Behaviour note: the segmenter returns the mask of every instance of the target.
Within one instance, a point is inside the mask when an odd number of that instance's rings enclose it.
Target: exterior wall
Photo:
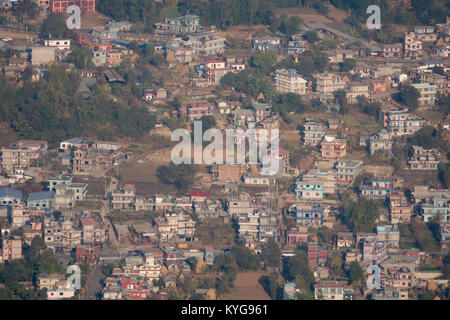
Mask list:
[[[71,1],[63,0],[52,0],[50,3],[50,12],[53,13],[67,13],[67,8],[72,5],[76,5],[80,7],[82,13],[95,13],[95,0],[75,0]]]

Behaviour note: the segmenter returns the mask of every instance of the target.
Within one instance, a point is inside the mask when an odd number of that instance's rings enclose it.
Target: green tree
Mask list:
[[[357,283],[363,279],[364,277],[364,273],[358,261],[352,261],[350,264],[349,278],[351,283]]]
[[[274,53],[270,52],[266,53],[258,53],[251,57],[250,64],[253,67],[265,74],[266,74],[272,71],[277,61],[277,57]]]
[[[372,232],[375,226],[375,222],[380,214],[379,209],[381,206],[380,202],[372,200],[369,200],[363,197],[361,197],[358,202],[350,201],[346,201],[341,208],[341,212],[339,216],[344,224],[345,224],[354,232]]]
[[[440,75],[445,75],[445,72],[443,67],[439,66],[435,66],[432,68],[432,72]]]
[[[48,274],[55,273],[64,274],[65,270],[63,266],[54,256],[52,252],[48,250],[43,250],[39,256],[37,263],[37,269],[39,273],[43,273]]]
[[[72,50],[69,54],[66,59],[66,62],[69,62],[74,63],[75,67],[79,69],[87,69],[93,67],[93,65],[90,52],[86,49],[82,47],[76,47],[72,49]]]
[[[44,39],[53,38],[61,38],[67,36],[68,31],[65,19],[63,15],[54,13],[50,13],[44,20],[41,26],[40,38]]]
[[[273,273],[268,276],[265,276],[263,279],[263,284],[266,289],[267,292],[272,299],[275,300],[277,299],[278,284],[277,279],[278,279],[278,275],[277,273]]]
[[[339,64],[341,73],[342,72],[348,72],[354,69],[356,65],[356,63],[354,59],[344,59],[344,61],[343,62]]]
[[[300,17],[296,16],[292,16],[282,21],[280,25],[280,31],[285,34],[289,37],[299,32],[300,31],[300,27],[303,22],[303,21]]]
[[[450,188],[450,165],[447,163],[440,162],[439,165],[438,170],[439,168],[439,177],[445,188]]]
[[[424,126],[424,127],[417,131],[414,136],[412,140],[412,142],[417,144],[427,149],[439,147],[445,147],[445,142],[442,138],[439,132],[432,126]]]
[[[37,16],[39,12],[39,8],[36,2],[35,2],[31,0],[20,0],[15,7],[15,10],[18,16],[21,20],[23,24],[27,24],[26,23],[29,19],[33,19]]]
[[[304,252],[297,251],[295,256],[291,257],[285,258],[284,264],[283,273],[284,278],[290,281],[295,280],[298,288],[300,288],[308,293],[312,293],[312,285],[314,281],[314,276],[310,268],[308,258]]]
[[[164,165],[157,168],[157,176],[159,180],[163,183],[172,185],[178,190],[182,192],[186,192],[193,185],[195,176],[197,170],[194,165],[190,165],[184,164],[176,165],[171,162],[168,166]]]
[[[28,252],[28,260],[33,264],[38,262],[38,260],[41,250],[45,249],[45,244],[43,240],[40,236],[35,236],[31,242]]]
[[[320,40],[316,32],[314,31],[307,31],[307,32],[303,34],[303,37],[307,42],[312,44]]]
[[[400,102],[407,106],[413,111],[415,111],[418,107],[418,103],[420,95],[420,94],[416,88],[409,84],[400,84],[399,87],[399,93],[398,97]]]
[[[233,246],[232,249],[233,253],[236,258],[236,262],[239,267],[244,271],[249,270],[258,270],[260,266],[260,257],[257,255],[252,253],[251,250],[244,246]]]
[[[281,251],[277,243],[272,238],[265,244],[264,245],[262,251],[262,259],[266,266],[271,267],[278,267],[280,266],[281,258]]]

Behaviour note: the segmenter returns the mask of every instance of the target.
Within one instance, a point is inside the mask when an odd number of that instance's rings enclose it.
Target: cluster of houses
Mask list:
[[[124,259],[124,264],[112,270],[111,275],[106,277],[103,283],[102,294],[102,300],[168,300],[170,296],[170,291],[180,286],[185,276],[191,273],[200,273],[207,265],[211,265],[217,252],[213,248],[208,246],[203,249],[179,249],[169,246],[156,247],[149,251],[130,254]],[[212,288],[205,289],[196,289],[195,293],[203,295],[206,300],[216,300],[216,289]],[[197,262],[195,268],[186,261],[190,258],[195,258]]]
[[[99,141],[90,142],[82,138],[71,138],[71,139],[60,142],[58,157],[61,165],[68,167],[74,175],[90,175],[100,170],[104,170],[120,163],[127,156],[123,152],[123,145],[117,142]]]

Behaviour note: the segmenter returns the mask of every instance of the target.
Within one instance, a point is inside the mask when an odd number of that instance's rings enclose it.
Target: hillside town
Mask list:
[[[365,24],[352,19],[353,8],[342,9],[330,1],[316,1],[314,6],[276,7],[272,2],[271,24],[252,16],[249,25],[219,18],[214,25],[199,4],[190,8],[187,1],[150,1],[142,22],[127,11],[128,19],[115,19],[119,15],[102,0],[0,0],[0,299],[176,300],[446,300],[450,299],[450,22],[449,6],[428,25],[389,23],[392,28],[368,31]],[[197,141],[195,128],[200,122],[200,154],[189,144],[186,164],[172,161],[179,138],[177,129],[186,130],[185,139]],[[72,4],[81,9],[81,28],[70,30],[65,25]],[[215,161],[206,163],[207,145],[232,132],[215,151]],[[245,159],[234,161],[235,144],[245,152]],[[267,169],[262,162],[266,157],[277,162],[276,170]],[[256,163],[251,163],[251,149],[258,144],[259,151]],[[73,281],[72,265],[79,269],[80,285]],[[231,162],[221,151],[229,151],[231,139]]]

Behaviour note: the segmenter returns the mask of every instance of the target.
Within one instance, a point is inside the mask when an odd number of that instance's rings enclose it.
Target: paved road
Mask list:
[[[104,263],[100,262],[93,267],[91,271],[88,275],[85,288],[84,289],[84,294],[82,299],[85,300],[96,300],[97,298],[97,293],[101,291],[101,286],[100,282],[104,277],[103,272],[102,274],[103,264]]]

